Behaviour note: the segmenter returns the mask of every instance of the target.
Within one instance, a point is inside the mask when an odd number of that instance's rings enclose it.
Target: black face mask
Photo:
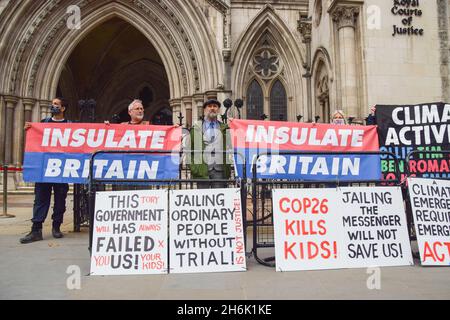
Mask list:
[[[58,115],[62,112],[59,106],[51,105],[50,107],[50,111],[52,115]]]

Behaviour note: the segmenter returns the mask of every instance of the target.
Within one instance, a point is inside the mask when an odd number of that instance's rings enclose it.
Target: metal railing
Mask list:
[[[326,155],[341,156],[350,155],[379,156],[385,156],[392,157],[395,163],[395,179],[387,181],[382,179],[362,180],[347,180],[343,181],[335,180],[309,180],[263,179],[257,178],[257,162],[260,157],[265,156],[271,156],[270,152],[261,153],[256,156],[252,164],[252,197],[253,217],[252,221],[253,229],[253,247],[252,252],[254,257],[260,264],[271,267],[275,267],[273,255],[265,258],[261,258],[259,249],[274,248],[273,211],[271,189],[276,188],[293,188],[330,187],[336,187],[353,184],[397,185],[401,184],[399,165],[398,160],[394,154],[389,152],[376,151],[372,152],[337,152],[293,151],[291,152],[278,152],[273,154],[280,155]]]

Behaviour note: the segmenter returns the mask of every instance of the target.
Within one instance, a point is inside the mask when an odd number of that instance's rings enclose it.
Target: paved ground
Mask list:
[[[179,274],[140,276],[89,276],[88,231],[83,229],[80,233],[72,233],[72,217],[68,213],[62,229],[66,236],[62,239],[53,239],[50,234],[51,228],[48,220],[44,230],[44,241],[23,245],[19,243],[19,238],[29,232],[33,195],[15,195],[8,198],[10,214],[14,214],[15,218],[0,218],[0,299],[172,299],[176,300],[187,299],[218,300],[241,299],[294,300],[315,299],[450,299],[450,268],[420,267],[417,262],[414,267],[389,267],[381,268],[381,288],[372,290],[367,289],[367,281],[370,275],[366,269],[346,269],[338,270],[278,273],[273,269],[260,265],[252,258],[247,260],[248,271],[235,273]],[[80,289],[69,290],[67,283],[74,284],[76,270],[81,272]],[[72,195],[69,199],[68,212],[72,210]],[[75,269],[67,269],[75,265]]]

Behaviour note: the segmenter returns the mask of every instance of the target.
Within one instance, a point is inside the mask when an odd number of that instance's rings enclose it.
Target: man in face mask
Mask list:
[[[54,193],[54,203],[52,219],[52,234],[54,238],[62,238],[63,236],[60,227],[63,222],[63,216],[66,209],[66,199],[69,188],[68,183],[35,183],[35,197],[33,209],[32,226],[31,232],[19,240],[23,244],[30,243],[36,241],[43,240],[42,233],[43,224],[47,216],[50,205],[52,189]],[[66,123],[71,122],[65,119],[64,113],[68,105],[64,99],[59,97],[52,100],[52,104],[50,107],[51,116],[41,120],[41,122],[50,123]],[[31,127],[31,122],[26,122],[24,129],[27,130]]]
[[[228,135],[226,133],[228,126],[222,123],[218,120],[221,105],[219,101],[212,99],[205,102],[203,106],[204,114],[203,120],[195,123],[190,133],[190,149],[196,151],[203,151],[201,152],[193,152],[188,162],[191,172],[192,179],[229,179],[230,175],[231,167],[224,153],[229,147]],[[205,183],[197,183],[198,188],[207,188],[211,187],[218,188],[226,187],[225,183],[203,182]]]

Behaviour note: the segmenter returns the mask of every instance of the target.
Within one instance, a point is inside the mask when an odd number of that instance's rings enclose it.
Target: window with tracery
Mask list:
[[[286,91],[283,85],[280,80],[276,80],[276,81],[272,87],[270,94],[270,119],[277,121],[287,121],[287,98]]]
[[[256,80],[253,80],[249,86],[247,92],[247,101],[246,105],[247,119],[256,120],[261,120],[261,116],[263,115],[264,111],[264,98],[262,88]]]

